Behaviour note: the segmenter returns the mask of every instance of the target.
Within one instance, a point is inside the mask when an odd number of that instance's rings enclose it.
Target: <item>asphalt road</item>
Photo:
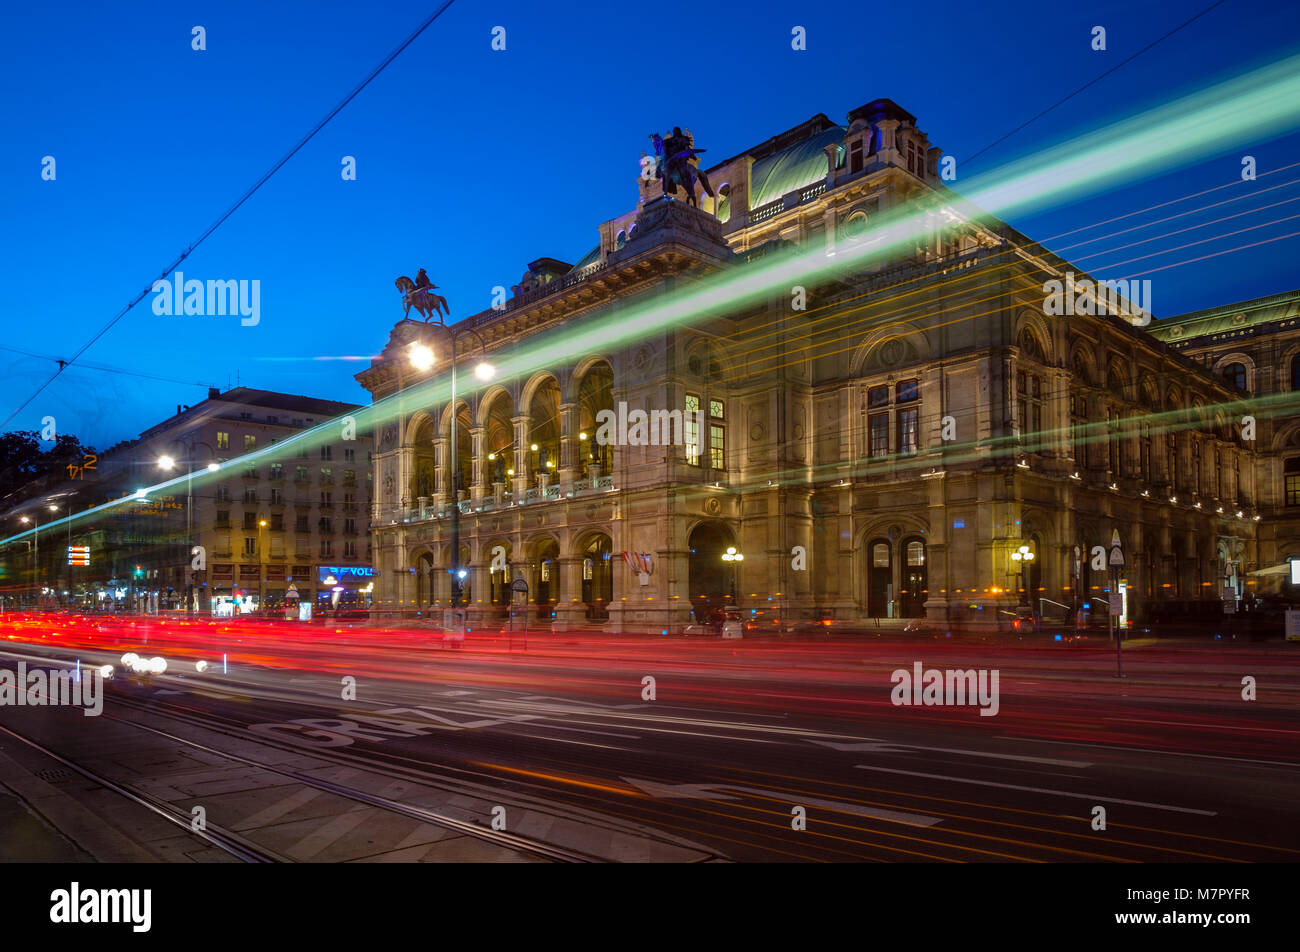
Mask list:
[[[604,859],[875,862],[1085,862],[1294,861],[1300,854],[1300,646],[1278,644],[1152,645],[1125,649],[1125,679],[1116,678],[1114,651],[1104,644],[1029,647],[878,638],[727,641],[654,637],[531,636],[527,644],[474,636],[457,648],[426,631],[84,624],[11,627],[4,667],[23,657],[99,663],[129,650],[167,657],[167,675],[138,677],[119,672],[106,687],[104,717],[0,707],[0,722],[40,735],[43,743],[103,770],[138,724],[258,763],[294,764],[340,777],[347,786],[428,805],[489,827],[499,805],[505,829]],[[986,693],[961,704],[902,704],[895,671],[911,674],[920,669],[984,671]],[[211,792],[175,788],[183,806],[260,786],[255,809],[276,816],[277,800],[304,794],[247,782]],[[138,758],[128,765],[136,782],[165,784],[177,765],[161,757],[156,777]],[[208,756],[205,783],[237,768]],[[395,840],[392,858],[419,858]],[[254,809],[227,799],[216,812]],[[198,657],[211,663],[202,675],[193,670]],[[326,847],[309,858],[332,858]]]

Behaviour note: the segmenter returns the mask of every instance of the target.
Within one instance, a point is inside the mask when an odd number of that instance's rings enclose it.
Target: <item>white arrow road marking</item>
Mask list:
[[[690,799],[735,800],[736,797],[710,792],[720,785],[710,784],[665,784],[653,781],[622,777],[625,782],[647,794],[658,799]]]
[[[941,780],[957,783],[964,783],[1084,799],[1103,802],[1139,806],[1169,811],[1207,816],[1217,816],[1216,812],[1158,804],[1141,801],[1126,800],[1098,794],[1086,794],[963,778],[959,778],[932,774],[865,765],[855,765],[857,769],[869,770]]]
[[[881,809],[868,806],[724,783],[705,783],[672,785],[626,777],[621,777],[625,782],[651,796],[661,799],[675,798],[721,800],[736,800],[736,797],[718,793],[713,791],[726,790],[785,801],[823,809],[909,825],[928,827],[941,822],[940,818],[911,813]]]
[[[1093,765],[1088,762],[1061,759],[1043,758],[958,749],[932,747],[920,745],[900,744],[896,745],[882,742],[860,743],[842,743],[814,740],[813,743],[841,751],[864,752],[868,751],[894,753],[906,753],[913,750],[937,752],[987,758],[1020,761],[1053,766],[1085,768]]]

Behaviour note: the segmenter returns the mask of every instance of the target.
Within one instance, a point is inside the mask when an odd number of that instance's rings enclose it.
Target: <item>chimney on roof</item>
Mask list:
[[[210,387],[208,393],[208,399],[215,399],[219,397],[220,393],[219,388]]]
[[[182,413],[182,407],[179,403],[176,408],[176,415],[178,416]]]

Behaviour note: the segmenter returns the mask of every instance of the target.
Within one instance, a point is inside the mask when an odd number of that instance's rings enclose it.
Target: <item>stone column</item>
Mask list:
[[[581,600],[582,592],[582,583],[581,574],[582,558],[569,556],[558,559],[558,567],[554,576],[559,581],[559,597],[555,605],[556,616],[554,620],[553,630],[558,631],[570,630],[581,626],[585,621],[586,604]]]
[[[517,502],[523,502],[530,484],[529,473],[529,436],[528,432],[530,417],[526,415],[511,418],[514,430],[515,461],[514,465],[515,475],[513,482],[513,492]]]
[[[580,475],[579,444],[577,437],[577,403],[564,403],[559,406],[560,422],[560,454],[559,467],[557,475],[562,495],[571,490],[573,481]]]
[[[436,504],[440,506],[444,505],[449,497],[450,487],[450,475],[448,469],[448,455],[449,441],[444,438],[438,438],[434,440],[435,461]]]
[[[474,426],[469,430],[472,447],[472,465],[471,498],[477,503],[481,500],[486,491],[485,454],[485,442],[486,429],[481,426]]]

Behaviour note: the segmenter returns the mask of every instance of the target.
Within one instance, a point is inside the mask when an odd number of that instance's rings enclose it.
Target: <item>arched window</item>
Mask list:
[[[903,558],[905,565],[901,578],[900,601],[900,613],[902,617],[924,617],[924,603],[928,595],[928,583],[926,567],[926,550],[924,541],[916,538],[904,540],[902,547]]]
[[[1245,365],[1239,362],[1226,365],[1222,370],[1222,376],[1229,385],[1243,391],[1247,390],[1247,375]]]
[[[627,238],[626,231],[620,230],[617,234],[615,240],[615,250],[619,250],[625,247]]]
[[[730,201],[731,191],[729,184],[724,184],[717,191],[717,198],[716,202],[717,212],[717,218],[720,223],[727,223],[731,215]]]
[[[867,546],[868,557],[867,590],[868,612],[874,618],[888,617],[890,611],[890,593],[893,582],[893,570],[890,544],[887,540],[878,538],[871,541]]]

